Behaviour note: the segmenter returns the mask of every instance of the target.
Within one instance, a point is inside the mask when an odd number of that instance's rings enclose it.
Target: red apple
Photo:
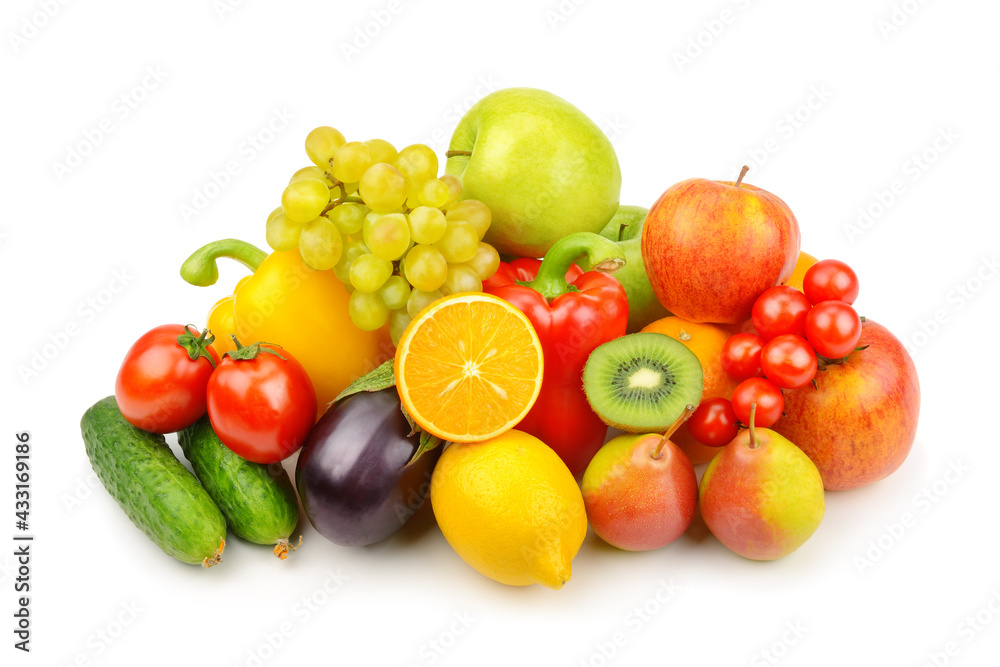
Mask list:
[[[749,318],[754,301],[764,291],[791,277],[799,257],[800,235],[798,223],[788,206],[778,197],[753,185],[696,178],[676,184],[663,193],[650,210],[644,224],[642,238],[642,257],[654,292],[662,305],[675,315],[698,322],[736,323]]]
[[[917,426],[920,398],[919,384],[914,364],[900,341],[884,327],[870,320],[864,321],[859,347],[868,347],[851,353],[844,363],[832,363],[816,375],[817,388],[807,387],[785,393],[784,416],[772,427],[800,447],[816,463],[827,490],[855,489],[882,479],[898,469],[911,449]]]
[[[591,461],[582,479],[582,489],[588,519],[596,534],[610,544],[624,550],[641,551],[659,548],[675,540],[686,531],[694,515],[698,493],[697,480],[691,463],[679,448],[660,434],[629,434],[616,437],[604,445]]]

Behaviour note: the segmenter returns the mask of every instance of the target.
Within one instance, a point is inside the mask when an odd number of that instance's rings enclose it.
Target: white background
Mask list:
[[[4,664],[172,664],[253,665],[327,662],[390,665],[772,664],[760,651],[773,650],[782,665],[923,665],[953,641],[958,655],[936,658],[954,665],[995,665],[1000,639],[1000,573],[998,569],[995,344],[999,287],[992,265],[1000,242],[994,203],[998,180],[997,3],[894,1],[908,12],[894,14],[893,0],[806,3],[787,0],[660,4],[603,0],[484,3],[430,0],[341,2],[52,2],[52,18],[39,14],[43,1],[7,0],[2,9],[0,163],[4,215],[0,219],[4,366],[0,478],[0,536],[7,545],[13,530],[13,435],[27,428],[33,437],[32,654],[12,650],[13,548],[0,547],[0,631]],[[563,590],[503,587],[474,572],[446,545],[427,507],[400,534],[370,548],[337,548],[305,525],[305,547],[282,563],[263,548],[232,540],[223,565],[206,572],[171,560],[139,533],[91,476],[77,422],[88,405],[111,393],[120,358],[137,335],[160,323],[203,323],[208,309],[243,273],[230,264],[212,289],[191,288],[177,274],[188,252],[217,237],[240,237],[264,247],[264,222],[292,171],[307,164],[301,141],[312,126],[331,124],[353,139],[384,137],[399,146],[426,140],[441,154],[463,109],[492,88],[515,85],[545,88],[569,100],[607,129],[624,172],[621,203],[649,206],[667,186],[691,176],[733,179],[744,161],[753,167],[746,180],[782,196],[799,218],[806,252],[847,260],[861,277],[860,311],[915,345],[922,390],[921,424],[912,454],[896,475],[865,489],[828,494],[826,519],[814,537],[795,554],[774,563],[746,562],[697,530],[663,550],[641,554],[616,551],[589,534]],[[190,221],[180,213],[231,159],[241,171]],[[80,329],[33,377],[21,377],[35,354],[73,323]],[[344,52],[373,16],[392,8],[397,13],[350,59]],[[100,127],[110,131],[68,174],[56,166]],[[96,312],[86,302],[103,296],[117,271],[128,283]],[[275,136],[264,133],[276,110],[293,118]],[[880,211],[878,197],[898,179],[903,192]],[[894,538],[888,530],[908,511],[917,521]],[[321,593],[331,571],[346,579],[334,594]],[[618,633],[625,641],[608,660],[599,650]],[[871,223],[850,232],[861,208],[875,210]],[[292,630],[275,652],[265,646],[282,628]],[[270,140],[250,157],[249,136]],[[668,603],[661,589],[662,580],[678,587]],[[960,478],[946,475],[951,463],[968,468]],[[914,498],[927,489],[935,501],[925,506]],[[306,614],[302,599],[323,600]]]

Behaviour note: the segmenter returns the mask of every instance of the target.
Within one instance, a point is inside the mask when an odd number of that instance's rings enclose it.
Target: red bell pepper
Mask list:
[[[521,310],[532,323],[543,347],[544,373],[540,394],[532,409],[516,428],[538,437],[558,454],[575,476],[580,477],[605,440],[607,426],[591,409],[583,390],[582,372],[589,355],[597,346],[626,334],[628,306],[626,291],[617,279],[606,274],[624,266],[624,255],[618,244],[592,233],[576,233],[562,239],[552,246],[543,260],[521,258],[501,264],[495,275],[484,283],[483,290],[507,301]],[[586,254],[596,270],[585,272],[572,262]]]

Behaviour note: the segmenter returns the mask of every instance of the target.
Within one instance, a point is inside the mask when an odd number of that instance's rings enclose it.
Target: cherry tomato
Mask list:
[[[853,304],[859,293],[859,282],[856,273],[845,263],[839,260],[827,259],[818,262],[807,270],[803,279],[803,290],[805,295],[812,304],[816,304],[829,300],[841,301],[848,304]]]
[[[688,428],[692,436],[700,443],[708,446],[721,447],[729,443],[738,434],[738,421],[731,402],[724,398],[712,398],[702,402],[687,421]]]
[[[219,358],[208,345],[214,340],[207,330],[199,334],[193,327],[169,324],[157,327],[142,335],[127,352],[116,378],[115,397],[123,417],[137,428],[157,433],[169,433],[185,429],[206,413],[206,388]]]
[[[726,373],[735,380],[742,380],[761,375],[762,370],[760,360],[761,351],[764,344],[763,339],[752,333],[737,333],[728,338],[722,348],[720,358],[721,364]]]
[[[805,320],[811,305],[805,295],[792,287],[779,285],[764,291],[755,302],[752,308],[751,318],[756,331],[765,342],[779,335],[788,334],[805,335]]]
[[[784,408],[784,399],[780,389],[771,381],[764,378],[750,378],[740,383],[734,391],[732,399],[733,410],[740,422],[749,426],[751,406],[756,403],[756,409],[754,423],[756,427],[770,427],[779,419]]]
[[[816,352],[805,338],[792,334],[785,334],[774,338],[766,343],[761,353],[761,364],[765,377],[781,388],[794,389],[808,385],[814,379],[818,366]]]
[[[825,301],[817,304],[810,310],[806,323],[806,337],[818,354],[829,359],[836,359],[845,357],[854,350],[861,336],[862,322],[853,307],[841,301]]]
[[[221,441],[235,453],[252,462],[267,464],[279,462],[298,450],[305,442],[315,422],[317,410],[317,401],[314,388],[304,368],[285,349],[259,343],[227,353],[209,382],[207,399],[208,413],[213,428]]]

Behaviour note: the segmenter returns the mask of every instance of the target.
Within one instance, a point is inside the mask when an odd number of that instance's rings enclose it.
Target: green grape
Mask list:
[[[366,331],[373,331],[385,325],[389,318],[390,312],[376,292],[364,292],[359,290],[351,293],[348,305],[348,313],[352,321],[359,328]]]
[[[371,250],[372,254],[381,259],[392,261],[399,259],[407,251],[410,239],[409,227],[406,216],[400,213],[385,214],[374,222],[370,228],[369,233],[364,236],[364,240]]]
[[[448,264],[441,252],[433,245],[418,244],[405,257],[404,272],[405,278],[415,289],[430,292],[438,289],[447,277]]]
[[[337,265],[334,268],[335,275],[343,283],[353,289],[350,283],[350,268],[353,261],[363,255],[369,254],[369,249],[361,241],[349,241],[345,243],[341,258]]]
[[[446,207],[458,201],[462,191],[462,185],[460,180],[456,176],[449,174],[440,176],[440,180],[448,186],[449,190],[449,198],[442,207]]]
[[[322,168],[315,166],[307,166],[296,171],[289,180],[289,184],[303,179],[310,178],[320,180],[329,185],[333,184],[327,179],[327,172]]]
[[[396,210],[404,204],[407,194],[406,181],[402,174],[392,165],[383,163],[376,163],[369,168],[361,178],[359,191],[364,202],[375,212],[386,213]]]
[[[393,345],[397,345],[407,327],[412,319],[406,309],[402,308],[403,309],[393,310],[389,318],[390,335]]]
[[[299,242],[300,234],[303,228],[303,224],[289,220],[284,213],[280,213],[269,221],[266,228],[266,241],[271,248],[276,251],[286,251],[291,250],[297,247]]]
[[[334,268],[340,260],[343,252],[343,241],[340,233],[334,224],[324,217],[321,216],[303,226],[299,240],[299,247],[302,258],[306,265],[315,270],[328,270]]]
[[[399,275],[392,275],[379,290],[382,300],[390,310],[394,310],[405,308],[411,292],[410,287],[406,279]]]
[[[338,180],[345,183],[359,182],[364,173],[373,163],[373,152],[367,145],[361,142],[348,142],[339,148],[333,158],[331,174]]]
[[[447,227],[447,221],[444,213],[436,208],[421,206],[412,210],[409,215],[409,220],[412,238],[418,243],[432,244],[439,240],[443,235]]]
[[[390,142],[380,139],[373,139],[363,142],[372,150],[373,156],[373,163],[386,163],[390,164],[398,157],[398,152]]]
[[[427,292],[415,288],[411,293],[406,306],[407,313],[411,318],[415,317],[424,309],[431,304],[444,296],[439,290]]]
[[[476,231],[471,224],[462,220],[449,220],[444,234],[434,245],[441,253],[448,263],[460,263],[468,261],[475,255],[479,241]]]
[[[436,178],[438,171],[438,159],[433,150],[424,144],[415,144],[406,147],[401,150],[393,164],[403,175],[407,180],[416,185],[421,184],[427,180]]]
[[[441,285],[440,290],[444,295],[449,295],[464,292],[482,292],[482,282],[479,278],[475,270],[466,265],[458,264],[449,266],[447,277],[443,284]]]
[[[305,223],[311,221],[320,215],[330,200],[330,190],[324,182],[317,179],[308,178],[290,183],[285,189],[282,195],[282,206],[287,217],[295,222]]]
[[[351,285],[360,292],[376,292],[386,281],[392,275],[393,267],[391,262],[379,258],[371,254],[364,254],[352,261],[349,276]]]
[[[269,223],[276,217],[283,212],[283,208],[280,206],[270,212],[267,218],[267,223]]]
[[[362,226],[366,215],[371,211],[366,205],[351,202],[347,202],[337,206],[327,213],[327,217],[334,223],[342,234],[348,235],[355,234],[362,230]]]
[[[342,186],[346,195],[352,195],[358,191],[359,187],[359,182],[349,182],[347,183],[343,183]]]
[[[499,267],[500,259],[498,251],[491,245],[481,241],[478,245],[475,255],[463,265],[471,268],[481,280],[486,280],[493,276]]]
[[[424,182],[419,189],[419,198],[423,205],[435,208],[443,207],[450,197],[450,190],[448,185],[440,179],[431,179]]]
[[[381,213],[369,212],[365,217],[362,223],[362,238],[365,239],[371,234],[371,230],[375,222],[385,215],[385,213]]]
[[[457,203],[447,210],[447,218],[449,222],[453,220],[463,220],[469,223],[475,230],[479,240],[482,240],[491,223],[491,213],[489,208],[479,200],[469,199]]]
[[[336,152],[346,141],[343,135],[335,129],[327,126],[321,126],[310,131],[305,140],[305,149],[308,156],[314,164],[328,170],[330,166],[330,161]]]

